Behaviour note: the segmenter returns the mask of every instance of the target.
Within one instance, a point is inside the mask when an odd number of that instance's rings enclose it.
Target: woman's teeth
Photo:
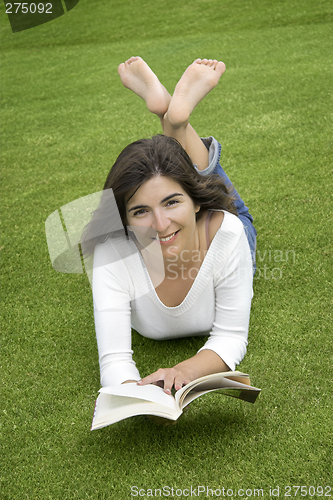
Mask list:
[[[159,240],[165,242],[169,241],[172,237],[173,238],[176,233],[176,232],[167,237],[161,238],[163,237],[159,237]]]

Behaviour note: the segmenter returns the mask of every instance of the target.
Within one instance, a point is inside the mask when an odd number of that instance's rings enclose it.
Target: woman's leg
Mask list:
[[[215,87],[225,69],[224,63],[215,60],[199,59],[189,66],[178,83],[172,97],[146,63],[139,57],[131,57],[129,60],[119,66],[118,71],[123,85],[131,90],[145,101],[149,111],[157,115],[161,122],[164,134],[177,139],[187,152],[200,171],[208,167],[208,153],[200,138],[189,123],[189,117],[195,107],[209,91]]]
[[[177,139],[182,145],[192,160],[199,170],[205,170],[208,166],[208,157],[207,150],[200,138],[193,128],[189,124],[189,119],[192,112],[199,103],[212,89],[216,87],[221,77],[225,70],[225,63],[216,60],[197,59],[187,68],[176,86],[167,111],[164,116],[162,124],[164,133]]]
[[[214,169],[213,169],[212,173],[220,175],[229,191],[233,199],[238,216],[242,222],[244,227],[245,233],[247,237],[250,248],[252,258],[253,266],[253,274],[255,274],[256,268],[256,240],[257,232],[253,224],[253,218],[243,200],[235,188],[233,184],[221,166],[219,162],[220,151],[219,150],[217,162]],[[219,149],[221,147],[218,143]]]
[[[199,170],[209,170],[208,151],[204,143],[189,124],[189,119],[190,115],[196,106],[218,83],[220,78],[225,70],[225,66],[223,62],[219,62],[215,60],[197,59],[194,63],[187,68],[176,87],[167,111],[164,117],[163,127],[166,135],[171,135],[179,140]],[[222,168],[219,162],[221,148],[220,144],[214,141],[215,150],[214,159],[211,166],[213,167],[212,172],[221,176],[226,186],[233,197],[237,213],[243,224],[250,248],[255,273],[256,230],[253,225],[253,219],[248,209],[227,175]]]

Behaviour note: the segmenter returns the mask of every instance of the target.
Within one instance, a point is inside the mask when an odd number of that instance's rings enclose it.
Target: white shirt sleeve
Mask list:
[[[211,333],[207,341],[203,347],[199,352],[204,349],[209,349],[217,353],[223,360],[231,370],[235,370],[236,365],[242,360],[246,352],[250,314],[251,302],[253,294],[252,286],[253,282],[252,267],[252,261],[249,246],[243,229],[236,247],[231,253],[227,262],[222,268],[215,273],[214,277],[215,299],[215,319]]]
[[[110,245],[106,242],[96,247],[94,257],[93,280],[92,285],[93,291],[95,326],[98,346],[101,382],[102,387],[121,383],[127,380],[139,380],[140,376],[132,357],[133,352],[131,348],[131,284],[124,262],[120,260],[112,263],[106,263],[105,253],[110,250]]]

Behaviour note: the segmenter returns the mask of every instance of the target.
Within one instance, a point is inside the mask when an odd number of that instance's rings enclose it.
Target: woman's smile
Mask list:
[[[179,230],[167,236],[163,236],[163,237],[158,235],[158,239],[161,244],[162,245],[169,244],[175,241],[176,238],[180,230]]]

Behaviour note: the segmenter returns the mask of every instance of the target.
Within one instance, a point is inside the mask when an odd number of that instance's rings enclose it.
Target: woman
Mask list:
[[[130,144],[119,156],[106,181],[104,190],[111,189],[118,206],[120,216],[131,246],[135,245],[136,253],[123,251],[124,237],[115,238],[104,236],[92,238],[97,219],[107,220],[107,204],[102,201],[84,235],[94,248],[93,294],[102,386],[136,381],[140,385],[152,383],[162,385],[168,394],[197,378],[211,373],[233,370],[245,355],[252,293],[253,261],[256,232],[252,224],[252,217],[219,164],[220,146],[214,138],[201,140],[189,123],[190,114],[207,93],[216,86],[225,69],[224,63],[215,60],[197,59],[184,73],[171,97],[145,62],[140,57],[132,57],[118,68],[123,85],[144,99],[149,110],[160,118],[164,135]],[[131,326],[146,337],[160,339],[209,334],[208,340],[198,353],[173,367],[160,369],[142,379],[132,359],[131,340]],[[116,251],[125,258],[109,258]],[[162,260],[163,274],[157,264]]]

